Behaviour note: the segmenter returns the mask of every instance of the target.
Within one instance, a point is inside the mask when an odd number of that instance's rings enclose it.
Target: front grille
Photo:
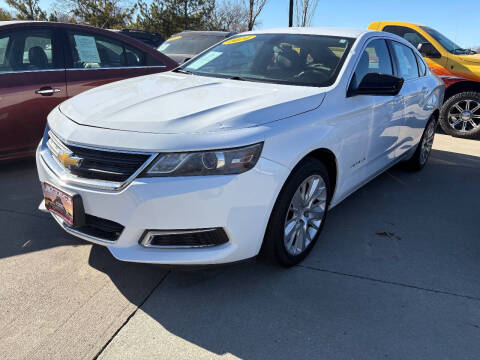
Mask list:
[[[124,182],[130,178],[133,174],[143,166],[152,154],[123,152],[119,151],[110,151],[90,148],[79,146],[68,145],[62,142],[52,134],[50,134],[50,139],[47,144],[50,150],[52,157],[65,169],[72,174],[78,177],[87,179],[108,181],[115,182]],[[79,165],[72,166],[68,164],[64,165],[59,158],[59,153],[68,153],[70,159],[78,159]]]
[[[228,242],[228,237],[222,228],[214,228],[210,229],[190,230],[168,231],[150,231],[146,233],[142,241],[142,245],[149,247],[178,247],[182,248],[195,247],[209,247],[224,244]]]
[[[149,155],[140,154],[122,153],[89,149],[75,146],[67,146],[72,151],[73,156],[77,156],[83,159],[79,168],[70,169],[70,173],[83,178],[103,180],[119,182],[124,182],[147,161]]]
[[[122,225],[112,221],[94,216],[93,215],[85,214],[85,222],[82,226],[74,228],[74,230],[103,240],[112,241],[116,241],[121,234],[124,228]]]

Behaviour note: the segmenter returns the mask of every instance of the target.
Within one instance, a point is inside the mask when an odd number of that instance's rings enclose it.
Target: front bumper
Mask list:
[[[272,208],[279,192],[289,173],[288,168],[261,157],[255,168],[240,175],[158,178],[136,178],[125,188],[119,191],[108,191],[84,187],[62,181],[43,159],[38,150],[36,157],[39,179],[69,193],[81,195],[86,214],[116,222],[124,226],[124,230],[115,242],[105,242],[70,229],[57,217],[53,216],[66,231],[85,240],[107,246],[116,259],[127,261],[179,265],[196,265],[234,262],[255,256],[259,252]],[[205,229],[206,228],[222,228],[230,240],[225,244],[211,247],[199,248],[164,249],[143,247],[140,243],[146,231],[159,230]]]

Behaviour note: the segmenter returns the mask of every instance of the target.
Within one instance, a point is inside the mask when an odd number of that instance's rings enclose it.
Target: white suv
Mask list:
[[[424,167],[430,152],[444,93],[444,84],[429,71],[418,51],[400,37],[389,33],[327,28],[295,28],[243,33],[216,45],[172,72],[129,79],[90,90],[63,103],[49,115],[47,128],[37,153],[38,170],[46,201],[41,203],[67,232],[89,241],[107,246],[116,258],[128,261],[171,264],[210,264],[232,262],[252,257],[261,252],[287,266],[295,265],[306,256],[319,238],[328,211],[361,186],[397,162],[406,160],[414,170]],[[62,199],[64,211],[53,205],[56,199]]]

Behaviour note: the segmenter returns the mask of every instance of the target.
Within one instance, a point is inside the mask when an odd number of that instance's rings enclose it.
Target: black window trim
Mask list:
[[[36,26],[31,28],[23,27],[11,27],[0,31],[0,37],[4,36],[8,36],[13,33],[18,32],[27,32],[33,30],[47,30],[51,31],[52,37],[51,41],[52,45],[52,58],[53,68],[49,69],[15,70],[0,72],[0,76],[6,74],[12,74],[31,73],[42,72],[65,71],[66,69],[65,53],[62,39],[59,27],[53,26]],[[13,44],[9,44],[7,50],[11,47]]]

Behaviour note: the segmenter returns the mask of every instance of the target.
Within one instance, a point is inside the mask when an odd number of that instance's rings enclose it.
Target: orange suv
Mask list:
[[[373,30],[390,32],[404,38],[415,46],[424,57],[431,70],[444,80],[446,87],[446,92],[440,118],[440,124],[445,133],[458,137],[469,138],[480,138],[480,55],[470,49],[463,49],[443,35],[430,27],[403,22],[374,22],[369,25],[369,29]]]

